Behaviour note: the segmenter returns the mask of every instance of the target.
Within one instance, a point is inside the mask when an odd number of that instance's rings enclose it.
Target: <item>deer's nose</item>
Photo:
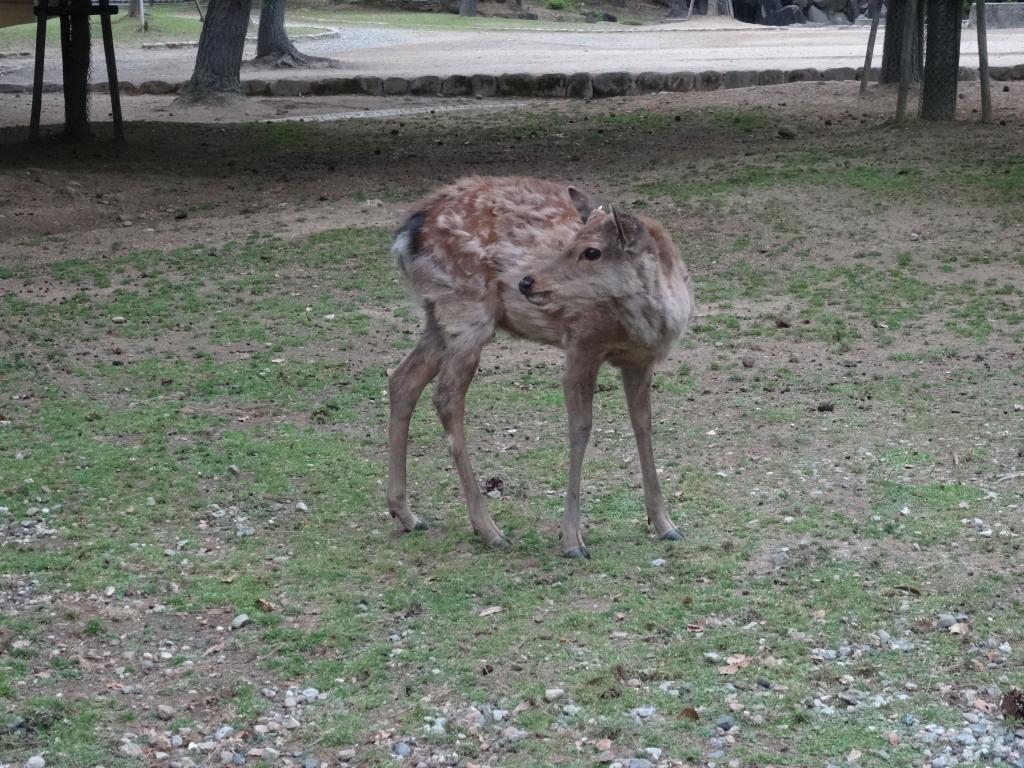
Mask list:
[[[530,276],[525,276],[519,283],[519,290],[524,296],[529,294],[534,283],[534,279]]]

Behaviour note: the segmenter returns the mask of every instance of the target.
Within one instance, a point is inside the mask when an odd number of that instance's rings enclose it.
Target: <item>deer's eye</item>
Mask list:
[[[601,256],[601,252],[598,248],[588,247],[581,253],[581,258],[585,259],[589,261],[594,261],[598,260]]]

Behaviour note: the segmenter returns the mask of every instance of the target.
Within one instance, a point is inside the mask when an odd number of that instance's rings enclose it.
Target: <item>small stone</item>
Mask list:
[[[913,241],[919,241],[920,237],[918,233],[914,232],[910,233],[910,240]]]
[[[663,750],[659,748],[653,747],[649,747],[644,749],[644,751],[652,760],[656,761],[660,760]]]
[[[353,748],[347,748],[339,751],[337,755],[338,759],[344,761],[351,760],[355,759],[356,755],[356,750]]]
[[[160,719],[167,721],[173,719],[175,712],[174,708],[165,704],[157,705],[157,714]]]
[[[304,513],[308,511],[308,507],[305,502],[301,501],[297,501],[294,508],[296,512]]]
[[[125,324],[127,321],[125,317],[121,316],[115,316],[111,318],[112,323],[117,324]]]
[[[651,565],[654,567],[661,567],[665,565],[666,561],[662,558],[657,558],[651,561]]]
[[[647,719],[653,716],[656,712],[656,708],[648,706],[644,707],[639,707],[631,711],[637,717],[643,719]]]
[[[937,623],[940,628],[947,629],[953,626],[956,622],[955,616],[951,614],[940,614],[937,618]]]
[[[170,741],[173,748],[177,749],[183,747],[183,738],[179,735],[176,734],[171,736]]]
[[[289,715],[282,719],[281,724],[285,729],[293,730],[299,728],[301,724],[294,716]]]
[[[564,690],[559,688],[552,688],[550,689],[546,689],[544,693],[544,697],[545,701],[549,702],[553,702],[560,698],[564,695]]]
[[[141,746],[134,742],[130,741],[125,741],[120,744],[119,751],[126,756],[134,758],[138,758],[143,756],[143,750]]]
[[[777,132],[779,137],[783,139],[790,140],[797,138],[797,133],[796,128],[790,125],[783,125],[779,127]]]
[[[218,729],[215,736],[217,740],[223,740],[228,738],[233,735],[234,731],[233,727],[226,725]]]
[[[755,358],[749,355],[741,358],[741,362],[744,368],[753,368],[755,364]]]
[[[630,758],[626,764],[626,768],[653,768],[653,764],[649,760],[642,758]]]
[[[249,624],[251,620],[248,614],[243,613],[236,616],[231,623],[231,629],[236,630],[241,628]]]
[[[493,709],[491,712],[491,716],[494,722],[500,722],[506,717],[507,713],[505,710],[499,709]]]
[[[392,751],[396,756],[404,758],[412,754],[412,748],[407,742],[399,742],[392,747]]]
[[[310,756],[303,759],[302,768],[318,768],[318,763],[316,759]]]
[[[562,710],[565,715],[572,717],[576,715],[581,711],[581,707],[574,704],[567,704],[562,706]]]
[[[529,735],[526,731],[519,729],[512,725],[510,725],[501,731],[502,736],[510,741],[519,741],[528,737]]]
[[[25,768],[45,768],[46,764],[45,760],[42,755],[36,755],[29,758],[25,764]]]
[[[303,690],[302,694],[309,702],[316,700],[320,694],[318,689],[310,687]]]
[[[735,718],[729,715],[724,715],[715,720],[715,726],[724,731],[729,731],[735,726]]]
[[[286,696],[284,700],[284,706],[289,709],[295,708],[298,704],[298,699],[294,696]]]

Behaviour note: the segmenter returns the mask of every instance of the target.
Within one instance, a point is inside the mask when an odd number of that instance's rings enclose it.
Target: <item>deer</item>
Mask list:
[[[407,454],[410,418],[425,387],[436,378],[432,401],[443,427],[473,530],[489,547],[506,548],[511,542],[492,519],[465,446],[465,396],[478,367],[482,349],[499,329],[517,337],[564,349],[563,391],[568,420],[569,470],[560,534],[563,551],[568,558],[590,558],[583,538],[580,491],[583,462],[592,427],[592,405],[599,370],[605,362],[619,369],[639,455],[648,523],[662,540],[675,541],[683,537],[665,509],[652,446],[651,387],[655,365],[666,357],[686,329],[694,309],[694,293],[689,272],[664,228],[651,218],[596,204],[591,196],[577,188],[533,177],[473,177],[459,179],[422,199],[396,231],[391,252],[425,314],[422,333],[414,347],[389,377],[388,479],[387,500],[389,512],[407,532],[429,527],[410,509],[407,497]]]

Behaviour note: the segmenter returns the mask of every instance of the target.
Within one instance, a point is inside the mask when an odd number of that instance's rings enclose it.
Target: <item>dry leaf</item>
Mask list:
[[[269,600],[261,599],[257,599],[257,606],[264,612],[273,612],[276,608],[275,604]]]
[[[204,651],[203,656],[204,657],[223,651],[226,645],[226,642],[221,642],[212,646]]]
[[[736,674],[739,670],[748,666],[752,662],[753,658],[744,654],[736,654],[726,658],[727,664],[718,668],[719,673],[725,675],[731,675]]]
[[[237,578],[237,574],[232,574],[222,579],[222,583],[231,584]]]
[[[697,633],[701,633],[705,631],[704,625],[700,624],[688,624],[686,628],[688,632]]]
[[[481,617],[485,617],[493,615],[499,613],[503,611],[503,607],[499,606],[491,606],[481,610],[478,616]]]
[[[531,704],[527,701],[523,701],[516,705],[511,712],[511,716],[514,717],[524,711],[525,711],[531,707]]]
[[[681,719],[685,719],[695,721],[699,720],[699,715],[695,708],[691,706],[688,706],[681,710],[678,716]]]

